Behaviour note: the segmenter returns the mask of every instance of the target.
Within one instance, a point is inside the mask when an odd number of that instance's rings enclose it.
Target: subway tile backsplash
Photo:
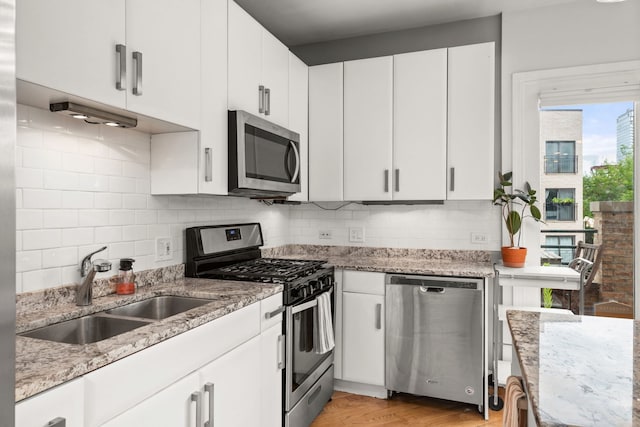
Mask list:
[[[79,261],[88,253],[105,245],[109,248],[97,256],[113,261],[112,271],[98,276],[107,277],[117,272],[119,258],[132,257],[136,259],[133,270],[142,270],[184,263],[184,229],[189,226],[221,223],[257,221],[262,224],[266,248],[293,243],[325,245],[438,249],[498,250],[500,246],[500,212],[488,202],[448,202],[444,205],[406,206],[366,206],[359,204],[329,203],[269,206],[246,198],[214,196],[150,196],[150,136],[136,131],[93,125],[31,107],[18,105],[18,134],[16,155],[17,257],[16,293],[54,287],[79,281]],[[166,261],[155,261],[155,240],[159,237],[172,237],[173,259]],[[365,227],[365,243],[354,243],[349,241],[349,227]],[[471,232],[487,233],[488,243],[471,244]],[[331,239],[319,239],[319,230],[331,230]]]

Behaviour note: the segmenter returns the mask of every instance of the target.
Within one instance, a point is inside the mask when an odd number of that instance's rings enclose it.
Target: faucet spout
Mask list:
[[[111,270],[111,262],[104,260],[96,260],[95,262],[91,262],[91,258],[93,255],[106,249],[107,247],[105,246],[100,249],[84,257],[81,264],[81,272],[82,282],[76,287],[76,305],[81,306],[91,305],[92,301],[93,287],[93,282],[96,272],[105,272]]]

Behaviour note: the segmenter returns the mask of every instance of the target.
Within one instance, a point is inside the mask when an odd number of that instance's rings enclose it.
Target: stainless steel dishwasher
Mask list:
[[[402,392],[468,403],[477,404],[481,413],[484,407],[484,318],[484,281],[480,279],[388,274],[386,278],[386,289],[385,388],[391,392]]]

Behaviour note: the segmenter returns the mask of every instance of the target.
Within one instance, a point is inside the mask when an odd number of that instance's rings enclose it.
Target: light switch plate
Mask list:
[[[160,261],[171,260],[173,256],[172,238],[168,237],[159,237],[155,239],[155,255],[156,261]]]
[[[365,240],[365,234],[364,227],[350,227],[349,230],[349,242],[363,243]]]

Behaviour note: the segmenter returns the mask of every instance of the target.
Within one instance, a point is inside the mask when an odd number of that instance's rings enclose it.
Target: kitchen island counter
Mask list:
[[[536,423],[542,427],[574,425],[579,426],[625,426],[640,425],[640,389],[633,386],[640,381],[640,322],[629,319],[624,319],[508,310],[507,317],[515,350]]]
[[[83,316],[156,296],[171,295],[210,299],[210,303],[95,343],[76,345],[16,336],[16,381],[15,398],[16,402],[102,367],[158,343],[283,291],[283,285],[231,281],[185,278],[179,278],[142,287],[134,294],[125,296],[110,294],[95,298],[91,306],[79,307],[72,302],[58,302],[44,306],[22,307],[17,313],[16,329],[19,333],[66,320]],[[65,293],[67,288],[58,288],[47,293]]]

